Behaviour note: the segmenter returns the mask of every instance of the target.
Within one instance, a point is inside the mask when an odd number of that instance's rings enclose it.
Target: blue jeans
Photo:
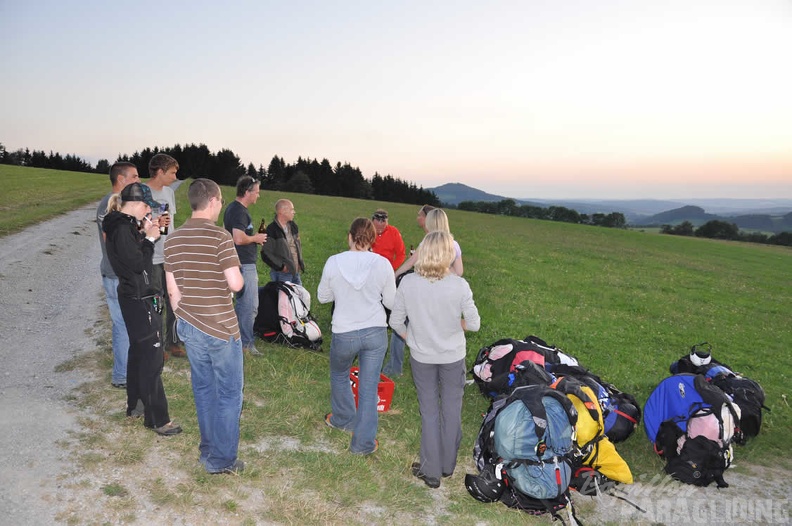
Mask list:
[[[330,365],[332,425],[353,432],[350,448],[351,453],[366,454],[374,452],[378,423],[378,414],[377,409],[379,376],[382,363],[387,347],[387,329],[383,327],[373,327],[345,333],[333,333],[330,352]],[[356,409],[350,382],[350,369],[357,356],[359,364],[358,393],[358,408]]]
[[[205,334],[184,320],[179,319],[177,323],[178,336],[184,341],[191,368],[191,378],[201,439],[199,448],[200,454],[200,461],[208,472],[213,473],[222,471],[233,466],[237,459],[239,441],[243,386],[243,359],[241,341],[231,338],[226,341]]]
[[[249,348],[253,346],[255,341],[255,335],[253,329],[254,322],[257,314],[259,302],[258,289],[258,274],[256,264],[241,264],[241,271],[244,281],[244,286],[236,295],[235,311],[237,315],[241,336],[242,348]]]
[[[119,283],[118,278],[112,278],[103,276],[103,284],[106,295],[106,301],[111,318],[112,326],[113,367],[112,371],[111,382],[115,384],[124,384],[127,380],[127,371],[128,353],[130,344],[126,326],[118,301],[118,295],[117,290]]]
[[[271,281],[279,281],[283,282],[288,281],[295,284],[302,285],[301,277],[299,273],[291,274],[293,273],[271,270],[270,271]]]
[[[390,344],[390,354],[387,362],[382,371],[386,376],[393,377],[401,376],[403,373],[404,352],[406,343],[394,330],[391,335]]]

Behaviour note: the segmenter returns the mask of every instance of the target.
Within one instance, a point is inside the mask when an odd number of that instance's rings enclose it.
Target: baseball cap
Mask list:
[[[142,183],[137,182],[126,186],[121,192],[120,194],[122,202],[137,201],[142,201],[149,205],[153,209],[159,208],[162,205],[153,199],[150,187]]]

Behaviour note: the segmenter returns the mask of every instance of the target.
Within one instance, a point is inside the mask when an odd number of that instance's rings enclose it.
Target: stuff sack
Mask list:
[[[669,368],[672,374],[681,373],[700,374],[731,397],[741,412],[739,426],[741,434],[737,439],[737,444],[744,444],[747,439],[758,435],[761,428],[763,414],[762,410],[771,411],[765,404],[765,392],[758,382],[735,373],[729,366],[716,360],[711,357],[711,346],[705,342],[692,346],[690,353],[671,364]]]
[[[254,325],[254,330],[263,339],[270,342],[283,344],[293,347],[298,347],[321,351],[322,335],[319,327],[310,312],[311,294],[302,286],[288,282],[271,281],[264,286],[259,288],[259,309]]]
[[[633,484],[633,476],[627,463],[618,453],[614,445],[604,433],[604,425],[602,409],[593,390],[574,377],[561,377],[551,387],[565,394],[573,404],[578,414],[575,441],[577,445],[577,453],[574,457],[573,468],[576,473],[580,472],[580,467],[588,467],[594,469],[598,475],[603,475],[598,484],[603,485],[607,480],[627,484]],[[574,489],[585,492],[586,488],[576,486],[577,482],[588,486],[590,481],[584,477],[577,475],[570,484]]]
[[[523,340],[501,339],[489,346],[481,348],[470,371],[483,396],[493,398],[511,393],[516,388],[523,385],[547,385],[554,380],[551,374],[546,373],[548,364],[564,363],[577,365],[577,360],[535,336],[528,336]],[[534,367],[528,364],[534,364],[539,367]]]
[[[559,510],[569,505],[569,484],[571,476],[571,458],[574,453],[574,430],[578,415],[571,401],[565,395],[546,386],[532,385],[517,387],[509,396],[496,399],[485,416],[474,447],[474,461],[481,474],[466,476],[466,487],[473,497],[486,502],[501,500],[504,504],[532,513],[550,513],[555,516]]]
[[[701,375],[677,374],[662,381],[651,394],[644,408],[644,424],[647,436],[654,446],[655,452],[667,461],[665,471],[684,483],[706,486],[715,481],[719,488],[729,486],[723,479],[723,473],[731,464],[733,456],[732,443],[740,438],[739,424],[740,410],[722,390],[711,384]]]
[[[603,415],[604,433],[613,444],[624,441],[632,435],[641,420],[641,411],[640,406],[635,397],[620,390],[614,385],[602,379],[590,371],[579,365],[569,365],[561,363],[549,366],[550,372],[558,377],[573,377],[589,387],[596,395]]]

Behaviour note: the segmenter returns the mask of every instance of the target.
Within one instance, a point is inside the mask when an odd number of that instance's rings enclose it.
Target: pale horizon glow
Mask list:
[[[0,142],[8,149],[26,148],[75,154],[93,163],[150,147],[205,143],[213,152],[229,147],[247,164],[267,166],[275,154],[292,164],[300,157],[357,165],[365,176],[390,175],[428,188],[457,181],[493,194],[517,198],[683,199],[688,198],[792,198],[792,69],[788,66],[792,43],[792,4],[786,0],[666,2],[616,0],[547,2],[540,0],[436,3],[294,2],[136,2],[132,4],[7,0],[0,3],[0,51],[5,60],[0,92]]]

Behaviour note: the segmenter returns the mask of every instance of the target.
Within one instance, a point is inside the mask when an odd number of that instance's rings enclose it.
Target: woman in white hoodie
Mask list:
[[[379,446],[376,437],[378,424],[377,397],[380,370],[387,348],[387,326],[385,309],[393,306],[396,290],[393,269],[386,259],[368,250],[376,238],[376,229],[368,218],[356,218],[350,227],[347,238],[349,250],[330,257],[325,264],[317,293],[318,300],[322,303],[335,302],[332,321],[332,336],[330,354],[331,412],[324,416],[327,426],[353,433],[350,448],[351,453],[366,455],[375,452]],[[351,367],[356,357],[359,361],[358,398],[357,411],[349,379]]]

